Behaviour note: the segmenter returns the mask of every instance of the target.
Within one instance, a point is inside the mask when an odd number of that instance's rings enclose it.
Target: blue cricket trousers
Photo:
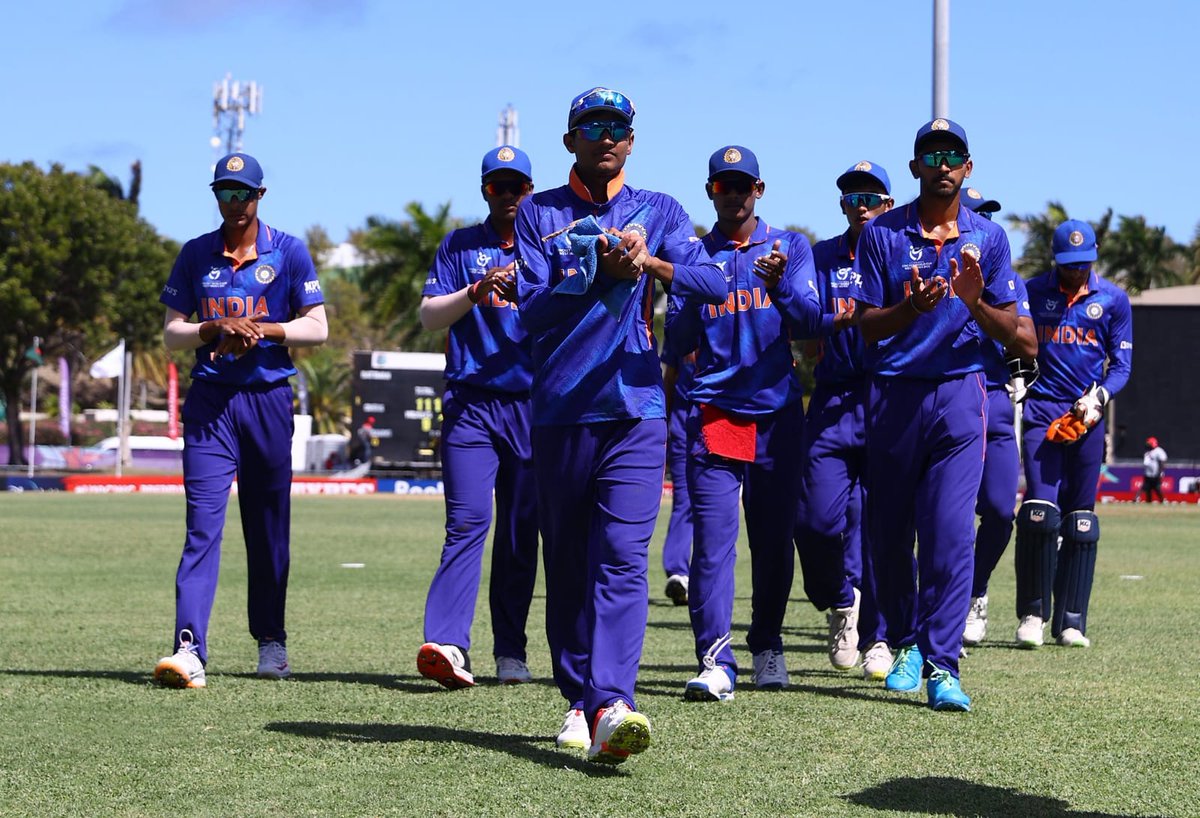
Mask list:
[[[690,404],[676,397],[671,409],[668,420],[667,458],[672,478],[672,507],[663,547],[662,559],[664,571],[668,577],[674,575],[688,576],[693,536],[693,523],[690,497],[687,481],[687,438],[685,424]]]
[[[285,607],[290,558],[291,440],[294,426],[291,385],[286,382],[261,386],[229,386],[194,379],[183,406],[184,435],[183,466],[187,511],[187,532],[176,580],[175,647],[179,648],[179,634],[184,628],[192,632],[201,662],[207,662],[207,629],[217,586],[222,537],[230,491],[235,475],[238,481],[238,499],[248,563],[248,614],[250,634],[257,640],[286,642]]]
[[[431,583],[425,606],[424,640],[469,649],[486,537],[492,521],[493,495],[495,500],[496,524],[493,540],[489,597],[493,637],[493,655],[526,660],[526,624],[537,573],[537,505],[530,440],[530,402],[527,395],[517,395],[452,384],[444,396],[441,446],[446,512],[446,535],[439,564]]]
[[[665,419],[611,421],[576,425],[533,427],[532,436],[546,584],[546,625],[555,681],[572,708],[583,709],[591,721],[597,711],[619,699],[636,708],[634,693],[648,615],[648,553],[660,506],[665,463],[666,425]]]
[[[976,534],[974,570],[971,597],[979,597],[986,595],[990,578],[1007,546],[1013,532],[1020,466],[1014,428],[1014,408],[1011,397],[1003,386],[988,389],[988,417],[986,454],[976,508],[979,522]]]

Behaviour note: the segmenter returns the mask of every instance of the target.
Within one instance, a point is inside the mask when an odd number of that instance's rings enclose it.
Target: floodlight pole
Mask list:
[[[950,40],[950,0],[933,0],[933,72],[932,95],[932,119],[949,118],[949,62]]]

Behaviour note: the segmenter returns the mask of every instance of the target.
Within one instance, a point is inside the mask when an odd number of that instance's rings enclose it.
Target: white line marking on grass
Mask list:
[[[365,568],[365,563],[342,563],[340,567],[345,568]]]

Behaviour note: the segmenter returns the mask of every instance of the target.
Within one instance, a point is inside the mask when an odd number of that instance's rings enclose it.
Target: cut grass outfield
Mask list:
[[[254,679],[256,652],[245,625],[245,563],[236,504],[231,507],[222,572],[210,633],[209,688],[196,691],[158,690],[149,679],[154,662],[170,648],[174,573],[183,536],[184,501],[175,496],[0,495],[0,815],[59,815],[766,816],[1200,816],[1200,683],[1195,660],[1200,629],[1200,508],[1101,506],[1101,542],[1089,631],[1092,649],[1015,650],[1011,550],[992,581],[990,639],[963,662],[964,685],[975,701],[971,714],[932,713],[917,694],[897,695],[830,668],[824,654],[824,618],[801,598],[798,576],[786,622],[785,647],[793,687],[774,695],[743,687],[728,705],[682,702],[682,686],[695,669],[686,611],[664,600],[658,560],[667,507],[651,555],[651,607],[637,699],[655,727],[652,748],[616,770],[595,766],[553,744],[566,705],[553,686],[543,630],[544,600],[540,579],[529,626],[532,686],[501,687],[493,684],[486,594],[477,609],[473,660],[483,685],[467,691],[446,692],[415,674],[425,592],[440,552],[441,498],[296,498],[288,625],[294,679],[275,683]],[[742,543],[734,643],[744,663],[749,561]]]

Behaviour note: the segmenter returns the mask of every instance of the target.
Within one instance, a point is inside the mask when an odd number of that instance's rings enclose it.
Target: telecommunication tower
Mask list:
[[[213,149],[220,149],[224,144],[224,154],[242,151],[243,147],[242,139],[245,128],[246,115],[259,115],[262,110],[262,89],[256,81],[242,82],[232,80],[231,75],[227,73],[224,79],[213,85],[213,117],[214,133],[210,141]]]
[[[519,147],[519,138],[518,115],[515,108],[510,104],[505,108],[501,110],[497,130],[497,139],[496,146],[510,145],[514,147]]]

